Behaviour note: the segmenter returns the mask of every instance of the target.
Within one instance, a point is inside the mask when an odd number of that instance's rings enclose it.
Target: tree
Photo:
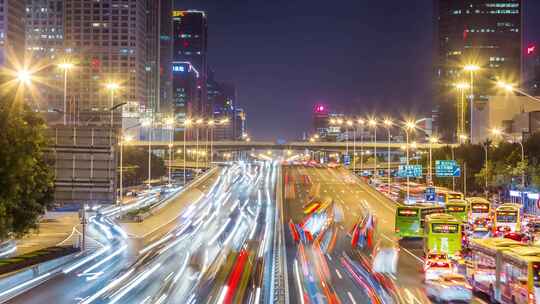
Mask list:
[[[11,236],[19,237],[27,233],[32,229],[36,228],[40,217],[53,202],[54,183],[52,171],[44,156],[44,151],[48,142],[44,133],[46,126],[41,117],[24,104],[13,102],[14,99],[4,97],[0,102],[0,147],[0,206],[0,239],[4,240]]]
[[[143,184],[148,177],[148,149],[137,147],[125,146],[123,153],[124,162],[123,164],[124,174],[123,176],[124,186],[130,186]],[[151,154],[151,169],[152,179],[157,179],[163,177],[167,172],[163,158],[159,157],[154,154]]]

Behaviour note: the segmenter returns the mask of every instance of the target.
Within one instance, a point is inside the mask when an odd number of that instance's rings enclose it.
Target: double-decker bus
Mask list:
[[[463,194],[459,192],[455,192],[438,188],[436,191],[436,201],[442,204],[447,204],[449,201],[454,200],[461,200],[465,199]]]
[[[461,220],[449,214],[435,213],[435,214],[426,215],[424,229],[424,251],[427,256],[430,252],[445,253],[449,256],[452,257],[461,252],[462,246]]]
[[[487,199],[479,197],[473,197],[469,198],[466,199],[469,203],[469,220],[471,224],[475,222],[476,220],[480,218],[485,219],[489,219],[491,210],[491,204]]]
[[[516,204],[507,203],[501,205],[495,210],[494,221],[493,229],[495,234],[499,233],[512,232],[519,232],[521,228],[521,207]]]
[[[462,222],[463,223],[467,223],[468,219],[468,203],[464,200],[449,200],[445,205],[446,213],[451,215]]]
[[[472,285],[475,290],[480,291],[488,295],[491,303],[510,303],[523,304],[536,303],[536,299],[540,299],[540,248],[535,246],[528,246],[513,240],[505,239],[475,239],[471,241],[472,257],[472,268],[468,273]]]
[[[413,205],[400,205],[396,208],[395,223],[395,234],[400,238],[419,238],[424,236],[424,220],[427,215],[435,213],[445,213],[445,208],[434,204],[422,203],[418,203]]]

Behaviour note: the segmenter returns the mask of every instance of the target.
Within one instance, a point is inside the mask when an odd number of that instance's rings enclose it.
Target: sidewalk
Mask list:
[[[48,212],[40,222],[38,230],[29,234],[21,239],[16,240],[17,249],[13,256],[17,256],[34,251],[54,246],[61,242],[70,236],[75,226],[79,225],[80,222],[79,217],[77,212]]]

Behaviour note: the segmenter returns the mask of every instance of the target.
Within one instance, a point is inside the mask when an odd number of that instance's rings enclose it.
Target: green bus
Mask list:
[[[443,213],[436,213],[426,216],[424,231],[424,251],[426,256],[431,252],[446,253],[451,257],[456,255],[456,253],[460,253],[462,249],[462,238],[461,221],[452,215]]]
[[[452,215],[462,222],[463,223],[467,223],[468,221],[468,207],[469,205],[467,201],[463,200],[449,200],[445,205],[446,213]]]
[[[395,217],[395,233],[398,238],[421,238],[424,234],[424,220],[427,215],[435,213],[445,213],[445,208],[436,204],[426,203],[418,203],[411,205],[397,205]]]

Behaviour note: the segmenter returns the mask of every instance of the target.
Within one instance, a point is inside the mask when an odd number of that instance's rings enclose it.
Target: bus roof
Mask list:
[[[487,238],[485,239],[471,239],[471,245],[475,246],[484,247],[495,250],[499,249],[503,249],[510,248],[516,246],[522,246],[523,244],[517,241],[509,239],[503,238]]]
[[[472,203],[472,202],[477,203],[486,203],[490,204],[490,201],[482,197],[470,197],[466,198],[466,200]]]
[[[461,199],[453,199],[449,200],[446,204],[446,205],[453,204],[465,205],[469,203],[465,200]]]
[[[517,204],[507,203],[503,203],[505,204],[501,204],[498,208],[497,206],[496,210],[510,210],[521,209],[521,206]]]
[[[540,247],[534,246],[523,246],[510,248],[507,251],[503,252],[503,257],[508,258],[515,260],[519,262],[540,262]]]
[[[442,208],[440,205],[432,203],[428,203],[422,202],[424,203],[417,203],[409,205],[399,205],[398,208],[416,208],[420,209],[437,207]]]
[[[426,221],[442,221],[456,223],[461,223],[461,221],[457,219],[452,215],[444,213],[435,213],[426,216]]]

